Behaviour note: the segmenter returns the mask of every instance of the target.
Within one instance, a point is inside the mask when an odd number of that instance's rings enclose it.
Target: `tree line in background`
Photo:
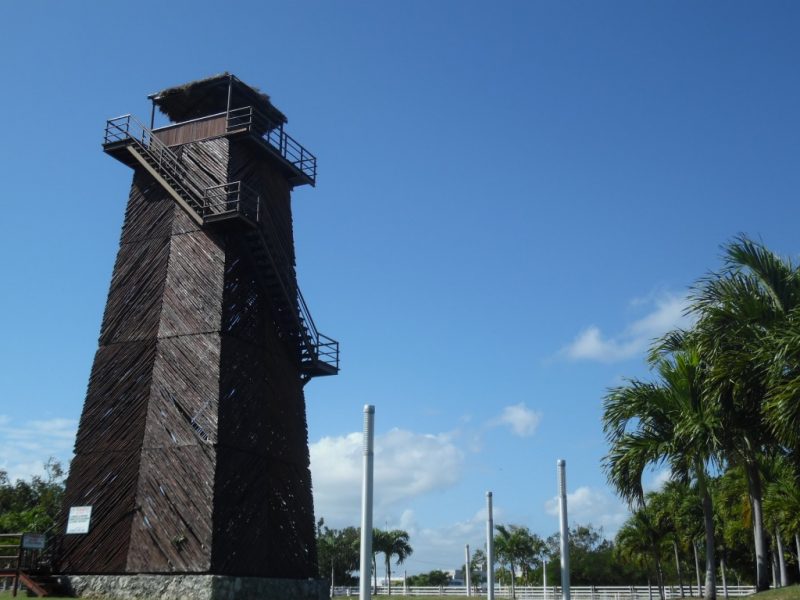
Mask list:
[[[11,482],[6,471],[0,469],[0,533],[43,532],[49,531],[55,524],[62,507],[64,488],[64,472],[59,462],[51,458],[46,464],[44,477],[33,476],[30,481],[19,480]]]
[[[616,538],[621,551],[658,583],[662,595],[669,555],[674,555],[676,577],[681,580],[686,563],[704,561],[705,598],[715,599],[718,567],[722,578],[732,575],[739,581],[754,581],[759,591],[791,582],[787,561],[799,562],[785,542],[793,539],[800,555],[800,269],[744,235],[726,245],[722,270],[702,278],[692,287],[688,312],[695,320],[690,329],[672,331],[652,344],[648,357],[653,380],[631,379],[605,394],[603,423],[610,450],[602,463],[610,483],[630,504],[633,514]],[[671,481],[661,492],[645,494],[641,480],[645,470],[662,464],[669,469]]]
[[[555,533],[544,539],[523,525],[496,525],[494,543],[496,559],[495,582],[505,585],[543,585],[546,566],[546,579],[549,585],[560,585],[560,555],[559,534]],[[637,559],[633,559],[625,547],[604,537],[602,530],[589,525],[577,525],[570,529],[570,576],[572,585],[624,585],[646,583],[648,579],[646,566]],[[328,528],[321,519],[317,528],[319,571],[320,578],[331,580],[335,586],[355,586],[359,581],[353,574],[359,570],[360,530],[355,527],[336,529]],[[388,566],[393,562],[399,566],[413,552],[407,532],[401,530],[387,531],[373,529],[373,567],[382,561],[387,581],[391,576]],[[453,580],[449,572],[437,569],[429,572],[408,576],[406,583],[410,586],[445,586]],[[485,582],[486,553],[478,547],[470,558],[470,582],[476,586]],[[465,565],[460,565],[461,572],[465,573]],[[398,543],[402,551],[397,553]]]
[[[342,586],[355,585],[358,580],[351,574],[360,568],[360,528],[348,527],[341,529],[332,529],[325,525],[323,518],[317,522],[317,538],[318,560],[320,577],[331,581],[331,585]],[[399,565],[414,552],[409,542],[409,534],[403,530],[383,530],[373,527],[372,538],[372,570],[374,577],[374,586],[377,587],[378,555],[382,555],[386,580],[391,581],[391,564],[393,559]]]

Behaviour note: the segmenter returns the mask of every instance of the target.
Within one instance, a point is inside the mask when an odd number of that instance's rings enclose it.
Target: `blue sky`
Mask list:
[[[416,551],[407,564],[408,572],[455,567],[463,558],[463,544],[482,545],[484,492],[494,490],[497,522],[524,524],[545,536],[555,531],[556,459],[567,459],[572,520],[616,529],[626,510],[606,487],[600,464],[605,448],[599,421],[603,392],[626,376],[647,375],[641,358],[649,340],[681,322],[688,285],[719,265],[720,245],[744,231],[784,255],[796,257],[800,142],[799,5],[788,2],[442,2],[237,2],[222,6],[204,2],[6,2],[0,10],[0,65],[4,78],[0,109],[5,116],[0,153],[2,182],[0,397],[0,466],[16,477],[37,472],[50,454],[68,460],[86,388],[117,245],[131,172],[99,150],[104,119],[128,112],[148,117],[147,93],[225,70],[266,91],[289,118],[288,131],[319,157],[318,187],[297,189],[294,204],[299,278],[319,329],[342,342],[342,372],[338,377],[312,381],[306,391],[317,514],[337,527],[358,522],[359,432],[363,404],[376,404],[376,525],[407,528]]]

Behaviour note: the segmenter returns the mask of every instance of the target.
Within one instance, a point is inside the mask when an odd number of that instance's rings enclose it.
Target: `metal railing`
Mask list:
[[[201,203],[201,215],[204,219],[212,217],[220,217],[232,215],[241,215],[257,224],[260,220],[261,200],[256,193],[240,181],[236,181],[205,188]]]
[[[282,129],[284,125],[276,123],[252,106],[230,110],[227,114],[227,132],[239,129],[246,129],[257,134],[286,161],[292,165],[314,185],[317,172],[316,157]]]
[[[579,600],[657,600],[659,596],[658,588],[654,586],[570,586],[570,597]],[[467,596],[466,586],[412,586],[392,585],[392,596]],[[561,586],[543,588],[542,586],[516,586],[514,596],[520,600],[561,600]],[[755,593],[755,586],[727,586],[727,596],[733,598],[747,597]],[[359,587],[337,587],[333,588],[333,596],[358,596]],[[508,585],[494,585],[495,596],[499,598],[512,598],[512,588]],[[681,598],[680,586],[665,586],[665,599],[670,600]],[[472,587],[472,597],[480,598],[486,594],[486,585]],[[378,585],[376,595],[387,595],[389,591],[388,586]],[[723,598],[725,591],[724,586],[717,586],[717,598]],[[684,595],[689,596],[689,586],[683,586]],[[696,586],[693,591],[697,592]]]
[[[104,138],[104,145],[120,142],[132,142],[136,148],[151,160],[151,166],[164,173],[168,173],[173,180],[177,190],[194,209],[198,208],[197,199],[204,195],[205,185],[191,174],[174,151],[165,144],[148,128],[131,114],[107,120]]]
[[[301,291],[292,281],[296,281],[293,262],[283,243],[278,229],[265,202],[257,192],[242,182],[238,181],[206,188],[201,205],[201,214],[204,219],[218,219],[237,214],[244,216],[254,223],[264,246],[273,272],[291,313],[292,320],[296,323],[301,352],[300,358],[301,362],[320,361],[339,370],[339,349],[338,342],[318,331]]]
[[[339,347],[338,342],[319,332],[300,289],[291,285],[291,281],[296,279],[293,259],[282,242],[279,230],[263,199],[247,186],[242,185],[238,188],[244,192],[245,197],[255,198],[256,210],[255,222],[260,226],[259,231],[274,273],[287,300],[294,320],[298,323],[298,333],[301,344],[301,362],[312,361],[319,361],[339,370]],[[296,305],[291,301],[292,295],[290,291],[294,287]],[[283,265],[289,270],[289,277],[285,276]]]
[[[325,335],[317,332],[317,341],[316,345],[317,349],[318,359],[319,360],[333,367],[338,371],[339,369],[339,342]]]

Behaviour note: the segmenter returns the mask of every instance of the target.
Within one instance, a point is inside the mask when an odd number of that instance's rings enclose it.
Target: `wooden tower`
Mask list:
[[[66,507],[92,506],[89,533],[64,536],[60,556],[60,571],[75,574],[174,573],[300,579],[318,576],[303,385],[312,377],[338,373],[338,343],[317,331],[296,282],[290,193],[294,186],[315,183],[317,159],[284,131],[286,118],[267,97],[228,73],[162,91],[149,97],[172,124],[154,130],[128,115],[107,121],[103,150],[133,169],[133,179],[118,252],[66,490]]]

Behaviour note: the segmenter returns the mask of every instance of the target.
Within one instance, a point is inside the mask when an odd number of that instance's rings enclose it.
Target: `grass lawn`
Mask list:
[[[760,593],[750,597],[756,600],[800,600],[800,585],[793,585],[785,588],[779,588]]]
[[[747,600],[800,600],[800,585],[795,585],[784,588],[771,590],[747,597]],[[466,598],[466,596],[403,596],[399,594],[386,595],[372,596],[374,600],[452,600],[455,598]],[[486,599],[485,592],[480,595],[473,594],[472,598],[476,600]],[[691,598],[687,596],[686,600],[702,600],[702,598]],[[505,597],[495,596],[499,600],[505,600]],[[716,600],[724,600],[721,594]],[[352,598],[357,600],[357,595]]]

